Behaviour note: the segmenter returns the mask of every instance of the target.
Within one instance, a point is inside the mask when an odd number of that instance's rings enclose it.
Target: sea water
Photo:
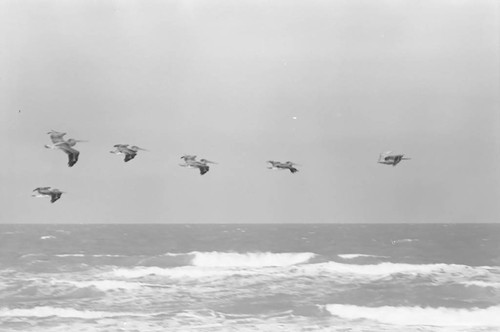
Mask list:
[[[500,331],[500,224],[386,224],[214,225],[138,225],[0,225],[0,331],[141,331],[420,331]]]

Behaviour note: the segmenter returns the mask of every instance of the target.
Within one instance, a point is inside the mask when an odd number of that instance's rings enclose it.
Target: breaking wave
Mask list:
[[[54,256],[58,257],[85,257],[85,255],[83,254],[58,254]]]
[[[192,265],[200,267],[264,267],[289,266],[308,262],[308,261],[316,256],[314,253],[305,252],[303,253],[274,253],[266,252],[244,253],[208,252],[192,252],[194,256],[191,261]]]
[[[60,257],[128,257],[124,255],[106,254],[94,254],[90,255],[82,254],[57,254],[53,256]]]
[[[343,259],[352,259],[364,257],[384,258],[388,258],[388,256],[371,255],[365,254],[340,254],[337,256]]]
[[[125,290],[132,290],[142,288],[140,287],[144,285],[142,283],[138,283],[128,282],[116,280],[105,280],[83,281],[73,281],[67,280],[62,282],[74,285],[76,287],[81,288],[94,287],[99,290],[103,291],[116,290],[114,289]]]
[[[500,288],[500,282],[491,282],[479,280],[475,280],[471,281],[465,281],[461,283],[467,286],[489,287],[496,288]]]
[[[112,273],[113,277],[130,278],[135,279],[150,276],[157,276],[166,277],[174,279],[185,279],[187,278],[192,279],[217,278],[222,278],[237,275],[255,275],[259,273],[255,271],[236,269],[227,269],[209,268],[189,266],[170,268],[153,267],[139,267],[132,269],[123,268],[119,269],[115,269]]]
[[[407,239],[402,239],[392,240],[391,242],[393,245],[401,243],[409,243],[419,241],[419,239],[415,239],[405,238]]]
[[[372,307],[366,307],[353,305],[333,304],[329,304],[324,307],[332,315],[348,319],[366,319],[376,321],[387,324],[398,325],[445,326],[472,327],[477,327],[482,326],[486,327],[495,326],[500,326],[500,306],[494,306],[483,309],[476,308],[468,309],[464,309],[440,307],[435,308],[429,307],[396,307],[392,306]]]
[[[131,278],[139,278],[149,276],[156,276],[172,278],[187,278],[191,279],[202,278],[221,278],[239,275],[240,276],[271,275],[321,276],[330,275],[336,277],[339,282],[354,278],[366,281],[400,275],[411,277],[419,277],[428,276],[432,277],[432,282],[437,283],[455,282],[466,285],[474,285],[484,287],[498,287],[500,268],[484,266],[475,267],[464,265],[439,263],[435,264],[414,264],[385,262],[376,264],[349,264],[332,261],[322,262],[310,262],[316,255],[312,253],[286,253],[282,254],[268,253],[248,253],[244,254],[212,252],[193,252],[190,261],[190,265],[173,266],[141,265],[130,268],[115,268],[111,273],[114,277]]]
[[[119,312],[92,311],[90,310],[78,310],[70,308],[59,308],[47,306],[40,306],[28,309],[12,309],[4,308],[0,309],[0,317],[50,317],[54,316],[64,318],[70,318],[93,319],[106,318],[124,316],[144,316],[143,314]]]
[[[254,275],[260,273],[255,270],[261,268],[288,267],[305,263],[316,256],[314,253],[272,253],[268,252],[244,253],[214,252],[193,252],[185,254],[176,254],[168,253],[163,256],[168,257],[178,257],[180,261],[185,260],[188,265],[163,267],[159,266],[139,266],[132,269],[126,268],[115,269],[112,273],[115,276],[127,278],[138,278],[152,275],[173,278],[197,278],[226,277],[236,275]],[[155,258],[154,262],[158,263],[161,261]],[[148,260],[146,263],[150,264],[154,261]]]
[[[365,276],[386,276],[396,274],[428,274],[440,272],[443,273],[466,273],[469,275],[489,275],[491,267],[473,267],[465,265],[437,263],[439,264],[417,264],[395,263],[386,262],[377,264],[368,264],[364,265],[358,264],[347,264],[330,261],[329,262],[314,264],[300,267],[306,271],[304,272],[313,273],[322,273],[327,272],[339,274],[347,274]]]
[[[202,252],[195,251],[186,253],[166,253],[162,255],[144,258],[139,261],[136,265],[142,266],[159,267],[173,267],[186,266],[209,267],[224,267],[228,268],[235,267],[245,268],[274,267],[284,267],[308,262],[312,258],[316,256],[315,254],[306,252],[302,253],[282,253],[260,252],[237,253],[235,252]]]

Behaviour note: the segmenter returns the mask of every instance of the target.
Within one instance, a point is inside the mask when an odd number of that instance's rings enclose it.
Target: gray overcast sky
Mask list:
[[[500,70],[500,6],[497,0],[410,0],[406,1],[306,0],[243,0],[121,1],[5,0],[0,2],[0,163],[0,223],[77,222],[225,222],[496,222],[500,220]],[[50,129],[68,132],[67,137],[90,140],[77,146],[81,153],[79,162],[69,169],[63,152],[44,149]],[[194,154],[217,162],[206,175],[178,166],[182,154]],[[109,152],[117,142],[148,148],[128,164]],[[68,192],[56,203],[30,197],[32,189],[39,186],[52,186]],[[405,153],[413,159],[394,167],[376,164],[379,152],[389,150]],[[265,160],[299,162],[299,174],[267,170]]]

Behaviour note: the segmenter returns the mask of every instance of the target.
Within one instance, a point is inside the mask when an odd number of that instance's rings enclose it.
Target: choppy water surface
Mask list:
[[[0,225],[0,331],[371,331],[500,331],[500,225],[383,225]]]

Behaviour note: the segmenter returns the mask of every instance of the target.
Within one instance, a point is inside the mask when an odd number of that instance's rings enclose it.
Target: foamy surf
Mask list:
[[[244,276],[255,275],[259,272],[245,269],[232,268],[228,269],[227,268],[205,267],[185,266],[183,267],[168,268],[152,267],[138,267],[130,269],[126,268],[114,269],[111,273],[112,277],[126,278],[133,279],[151,276],[167,277],[173,279],[196,279],[219,278],[224,278],[236,275]]]
[[[192,265],[200,267],[276,267],[280,266],[282,267],[305,263],[316,256],[314,253],[307,252],[297,253],[281,253],[261,252],[241,253],[219,252],[192,252],[193,257],[191,261]]]
[[[343,259],[353,259],[366,257],[381,258],[388,258],[388,256],[371,255],[367,254],[339,254],[337,256]]]
[[[309,273],[321,273],[348,274],[354,276],[373,276],[382,277],[397,274],[415,274],[428,275],[438,273],[446,274],[461,273],[465,273],[470,276],[481,275],[491,275],[490,271],[491,267],[473,267],[465,265],[440,263],[438,264],[419,264],[393,263],[387,262],[376,264],[347,264],[331,261],[323,263],[310,264],[299,267]]]
[[[467,286],[487,287],[496,288],[500,288],[500,282],[494,282],[478,280],[474,280],[470,281],[465,281],[460,283],[463,284]]]
[[[200,278],[227,277],[235,275],[253,275],[258,274],[261,269],[288,267],[304,264],[316,256],[316,254],[307,252],[299,253],[274,253],[266,252],[244,253],[218,252],[192,252],[184,254],[172,253],[167,253],[162,256],[169,257],[180,257],[179,261],[183,261],[185,257],[189,257],[186,261],[188,265],[173,267],[151,266],[139,266],[132,268],[124,268],[114,269],[112,273],[114,277],[131,278],[139,278],[149,276],[160,276],[177,279],[180,278],[187,278],[191,279]]]
[[[366,307],[353,305],[335,304],[329,304],[324,307],[332,315],[352,320],[365,319],[393,325],[408,325],[450,327],[487,327],[500,326],[500,306],[494,306],[483,309],[476,308],[468,309],[449,308],[441,307],[436,308],[428,307],[396,307],[392,306],[370,307]]]
[[[80,310],[69,308],[61,308],[46,306],[40,306],[28,309],[16,309],[0,308],[0,317],[35,317],[39,318],[48,317],[74,318],[87,319],[91,319],[108,318],[126,316],[148,316],[143,314],[120,312],[93,311],[91,310]]]
[[[139,289],[144,285],[141,283],[128,282],[117,280],[104,280],[82,281],[62,280],[58,282],[70,284],[78,288],[82,288],[93,287],[97,289],[102,291],[117,290],[132,290]]]

